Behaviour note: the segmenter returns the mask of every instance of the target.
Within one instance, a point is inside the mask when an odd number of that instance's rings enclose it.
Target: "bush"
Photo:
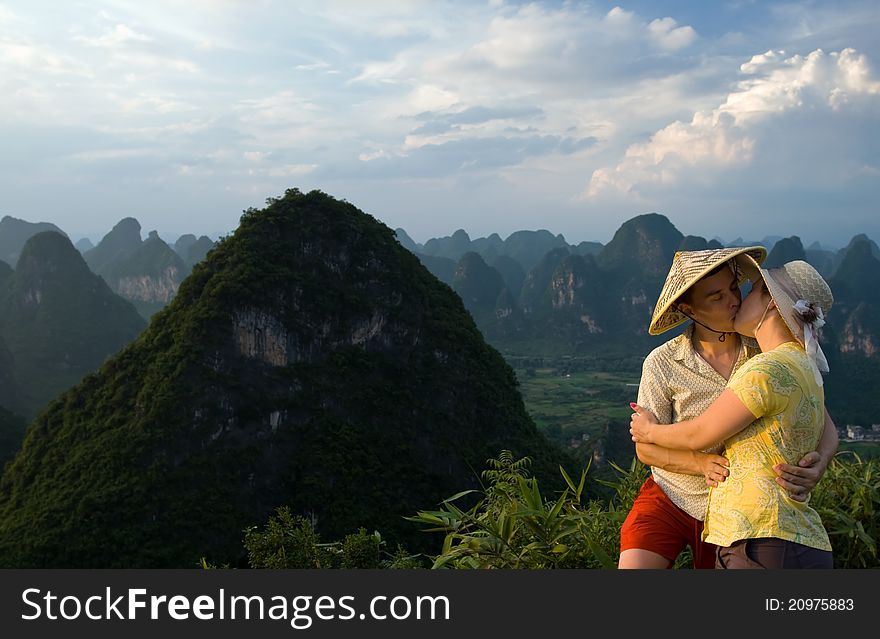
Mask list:
[[[581,503],[588,468],[582,471],[576,484],[564,469],[559,468],[567,486],[555,501],[546,501],[541,495],[537,480],[528,476],[529,458],[514,460],[510,451],[503,451],[498,458],[487,460],[490,468],[481,474],[490,484],[477,503],[465,511],[454,503],[474,491],[459,493],[442,502],[440,510],[420,512],[409,520],[430,526],[425,532],[446,532],[442,552],[434,558],[433,568],[513,568],[536,569],[561,568],[616,568],[620,527],[645,476],[645,467],[634,460],[629,472],[614,466],[622,477],[616,482],[601,482],[615,489],[615,496],[608,504],[593,499],[588,504]]]
[[[279,507],[261,531],[255,526],[246,529],[244,541],[250,568],[278,569],[317,568],[365,569],[388,568],[418,568],[423,567],[420,555],[410,555],[400,545],[392,555],[384,550],[385,543],[378,532],[369,533],[362,527],[357,533],[346,535],[342,541],[322,543],[311,521],[305,517],[292,515],[288,507]]]
[[[880,459],[863,460],[855,453],[847,451],[840,453],[833,459],[821,481],[813,493],[810,504],[820,514],[833,546],[835,568],[878,568],[877,542],[880,537],[880,522],[877,517],[880,512],[880,489],[877,484],[880,477]]]

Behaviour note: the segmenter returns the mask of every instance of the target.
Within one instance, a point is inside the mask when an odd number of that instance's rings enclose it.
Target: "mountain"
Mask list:
[[[426,242],[423,248],[423,253],[427,255],[438,257],[445,257],[453,260],[457,260],[467,252],[471,250],[471,240],[467,233],[462,229],[457,229],[452,236],[440,238],[433,238]]]
[[[64,232],[54,224],[45,222],[33,223],[6,215],[0,221],[0,259],[15,268],[23,247],[29,238],[38,233],[46,231],[54,231],[66,236]]]
[[[132,303],[141,315],[147,319],[170,302],[176,293],[182,281],[190,270],[177,253],[159,237],[156,231],[152,231],[147,238],[134,250],[105,267],[101,274],[114,292]]]
[[[88,251],[94,248],[93,244],[89,238],[82,238],[76,242],[74,246],[79,252],[83,254]]]
[[[187,258],[190,248],[196,243],[197,239],[194,234],[183,234],[174,243],[173,248],[178,255],[185,260]]]
[[[832,277],[835,264],[835,252],[824,249],[818,242],[814,242],[810,246],[805,249],[805,261],[809,262],[826,280]]]
[[[852,238],[848,245],[837,252],[834,257],[832,272],[835,274],[848,253],[854,245],[864,243],[868,245],[871,254],[875,259],[880,259],[880,247],[865,234],[858,234]]]
[[[511,257],[507,255],[499,255],[490,262],[490,265],[500,273],[509,292],[515,300],[519,296],[526,274],[521,265]]]
[[[13,275],[14,271],[10,265],[4,261],[0,261],[0,290],[5,282]]]
[[[546,230],[531,231],[523,230],[512,233],[504,242],[504,254],[508,255],[518,262],[527,273],[535,267],[549,251],[558,248],[569,248],[567,243],[561,234],[555,236]]]
[[[798,236],[792,236],[778,240],[769,252],[765,261],[762,265],[765,268],[777,268],[788,262],[798,260],[806,261],[807,257],[803,246],[801,240]]]
[[[20,449],[24,436],[26,428],[26,423],[24,419],[14,414],[0,406],[0,475],[6,463],[11,460]]]
[[[453,279],[452,288],[461,298],[465,307],[476,320],[490,315],[494,320],[495,304],[505,286],[504,280],[499,272],[485,263],[480,255],[474,252],[469,252],[464,254],[457,264]]]
[[[665,216],[653,212],[633,218],[624,223],[598,256],[597,261],[604,269],[617,271],[623,274],[664,278],[674,255],[681,245],[684,237]]]
[[[505,247],[503,241],[497,233],[493,233],[488,238],[479,238],[472,241],[470,250],[480,255],[487,263],[504,254]]]
[[[0,336],[0,406],[9,409],[17,408],[18,402],[17,383],[15,379],[13,357],[1,335]],[[0,285],[0,290],[2,290],[2,285]]]
[[[551,295],[549,289],[557,268],[570,253],[566,247],[560,247],[548,251],[540,261],[527,275],[520,292],[520,306],[527,315],[549,309],[551,305]]]
[[[83,257],[93,273],[104,275],[105,271],[129,255],[141,245],[141,226],[137,220],[129,217],[118,222],[110,232],[106,234],[95,248],[85,253]]]
[[[50,400],[99,367],[104,360],[134,338],[143,329],[144,323],[129,303],[114,295],[102,279],[90,272],[83,258],[66,237],[54,232],[42,232],[30,238],[23,249],[16,269],[0,293],[0,333],[12,355],[18,388],[20,412],[28,417],[33,416]]]
[[[573,253],[581,255],[598,255],[605,246],[599,242],[587,241],[583,241],[571,248]]]
[[[866,300],[873,300],[876,293],[880,288],[880,260],[874,250],[876,245],[864,236],[856,236],[845,250],[830,282],[835,299],[835,306],[844,306]]]
[[[525,410],[512,369],[482,338],[457,294],[433,277],[385,226],[353,206],[316,191],[304,194],[293,188],[262,210],[246,210],[238,230],[221,241],[137,340],[48,407],[30,426],[22,451],[0,480],[0,562],[13,566],[195,566],[200,557],[236,564],[242,560],[241,529],[263,522],[278,505],[312,516],[320,533],[334,539],[362,527],[379,530],[388,541],[404,539],[420,547],[432,541],[401,517],[433,506],[457,491],[480,486],[475,471],[502,448],[533,457],[535,475],[558,479],[558,464],[567,459],[541,436]]]
[[[419,260],[436,278],[452,287],[456,266],[456,261],[445,257],[440,257],[422,254],[415,254]]]
[[[414,253],[421,253],[423,248],[419,245],[407,234],[405,230],[401,228],[396,228],[395,233],[398,240],[404,248]]]
[[[704,237],[689,235],[683,238],[678,249],[680,251],[692,251],[705,250],[719,248],[723,248],[723,244],[722,244],[716,240],[707,241]]]
[[[190,246],[184,259],[189,271],[194,265],[203,260],[211,249],[215,246],[215,242],[206,236],[201,235],[197,241]]]

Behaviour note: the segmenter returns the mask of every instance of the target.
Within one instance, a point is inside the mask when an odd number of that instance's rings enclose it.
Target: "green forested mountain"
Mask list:
[[[180,255],[160,238],[156,231],[151,231],[146,240],[141,241],[139,222],[133,218],[124,218],[102,240],[97,247],[84,254],[85,259],[91,269],[105,280],[113,291],[133,304],[140,314],[147,319],[170,302],[182,281],[191,269]],[[177,241],[182,247],[191,248],[196,243],[188,244],[185,236]]]
[[[103,276],[106,270],[113,267],[117,263],[128,256],[141,245],[140,224],[136,219],[128,217],[118,222],[111,231],[106,234],[95,248],[86,252],[84,258],[92,272]]]
[[[7,280],[14,272],[11,266],[7,262],[0,260],[0,288],[4,285]]]
[[[26,416],[31,417],[56,395],[81,380],[83,376],[99,367],[106,357],[134,338],[145,324],[130,304],[113,294],[102,279],[90,272],[83,258],[66,237],[54,232],[44,232],[31,237],[23,248],[17,268],[0,291],[0,332],[12,356],[18,389],[18,404],[15,409]]]
[[[506,256],[518,263],[525,273],[536,266],[549,251],[559,248],[564,248],[574,253],[583,254],[597,254],[602,248],[602,244],[597,242],[582,242],[576,246],[569,246],[561,234],[555,235],[546,230],[531,231],[525,230],[514,232],[504,240],[495,232],[488,237],[472,240],[464,230],[459,229],[451,236],[430,239],[423,246],[414,242],[403,229],[396,229],[396,236],[401,245],[418,255],[449,260],[456,262],[467,252],[474,252],[479,254],[487,264],[491,264],[499,257]]]
[[[180,257],[185,259],[188,254],[189,249],[196,243],[197,239],[194,234],[183,234],[174,242],[173,248],[178,254]]]
[[[142,336],[54,402],[31,425],[22,451],[0,480],[0,562],[14,566],[195,566],[200,555],[235,563],[241,555],[241,529],[262,522],[280,504],[315,518],[318,530],[332,538],[364,526],[394,540],[409,536],[411,549],[426,538],[401,517],[434,505],[454,492],[477,486],[476,470],[503,448],[534,457],[538,476],[557,479],[562,453],[549,446],[526,413],[511,369],[483,339],[456,293],[433,277],[384,225],[352,206],[320,193],[291,190],[262,210],[247,210],[236,233],[224,239],[184,282],[172,303],[156,315]]]
[[[551,293],[549,288],[557,268],[569,254],[569,250],[565,246],[549,250],[527,275],[521,288],[519,302],[525,313],[532,314],[550,306]]]
[[[454,274],[452,288],[461,298],[466,308],[478,323],[483,318],[494,319],[496,301],[506,285],[499,272],[485,263],[480,255],[474,252],[467,252],[459,261]]]
[[[187,267],[191,270],[194,265],[203,260],[211,249],[215,246],[215,242],[205,235],[201,235],[188,249],[187,254],[183,256]]]
[[[197,238],[194,234],[186,234],[179,237],[173,247],[174,251],[181,257],[189,270],[197,263],[203,260],[206,256],[209,250],[214,247],[214,242],[208,237],[204,235]]]
[[[436,278],[452,287],[456,268],[456,261],[449,258],[443,257],[433,256],[417,253],[416,255],[420,261]]]
[[[526,277],[526,273],[520,264],[508,255],[500,255],[488,263],[501,274],[506,287],[515,300],[519,295]]]
[[[110,263],[102,270],[101,275],[118,295],[130,301],[144,318],[148,319],[156,312],[169,303],[176,293],[181,282],[190,270],[181,257],[159,237],[157,231],[152,231],[146,239],[131,251]]]
[[[18,402],[17,383],[15,379],[13,357],[0,333],[0,406],[9,409],[17,408]],[[0,283],[0,290],[4,289],[2,283]]]
[[[38,233],[46,231],[54,231],[61,234],[66,235],[63,231],[54,224],[45,222],[33,223],[6,215],[0,221],[0,259],[14,268],[23,248],[28,239]]]
[[[19,450],[23,441],[26,428],[26,421],[21,417],[0,406],[0,475],[6,463],[10,461]]]
[[[807,256],[801,241],[799,237],[796,236],[780,239],[773,247],[767,247],[769,251],[768,255],[763,265],[766,268],[776,268],[788,262],[798,260],[802,260],[806,261]]]

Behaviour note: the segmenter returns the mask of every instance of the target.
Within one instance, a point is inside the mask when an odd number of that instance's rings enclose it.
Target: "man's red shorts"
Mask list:
[[[632,549],[642,549],[651,551],[668,559],[671,566],[687,545],[691,547],[695,568],[713,569],[715,565],[716,546],[701,541],[703,522],[692,517],[674,504],[654,481],[650,475],[643,485],[621,529],[621,551]]]

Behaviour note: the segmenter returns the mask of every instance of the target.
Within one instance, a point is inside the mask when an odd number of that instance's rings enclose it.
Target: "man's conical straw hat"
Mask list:
[[[683,323],[690,319],[675,308],[675,303],[683,293],[695,283],[718,266],[739,256],[747,254],[759,264],[766,258],[767,250],[759,245],[750,247],[736,247],[695,251],[680,251],[675,254],[671,267],[658,299],[649,328],[650,335],[658,335]],[[746,279],[743,269],[737,266],[736,270],[738,285]]]

